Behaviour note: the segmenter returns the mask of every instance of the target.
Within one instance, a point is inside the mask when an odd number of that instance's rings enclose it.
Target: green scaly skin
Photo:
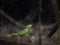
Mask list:
[[[14,36],[25,36],[29,31],[29,29],[33,26],[30,24],[26,26],[24,30],[21,31],[16,33],[12,33],[11,35]]]

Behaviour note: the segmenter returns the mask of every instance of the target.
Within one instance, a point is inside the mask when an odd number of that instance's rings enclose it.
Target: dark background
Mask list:
[[[34,23],[38,21],[39,19],[39,8],[40,10],[39,5],[39,0],[0,0],[0,8],[1,10],[3,6],[3,11],[8,14],[13,18],[18,21],[23,20],[23,22],[28,23],[26,22],[30,23],[33,22]],[[52,7],[49,0],[42,0],[42,8],[44,11],[42,13],[41,18],[40,18],[42,23],[48,24],[56,22],[55,21],[55,15]],[[4,17],[5,16],[0,16],[3,20],[7,20],[9,20]],[[24,19],[28,16],[30,16],[28,20],[26,20]],[[6,21],[4,21],[4,22],[5,22]]]

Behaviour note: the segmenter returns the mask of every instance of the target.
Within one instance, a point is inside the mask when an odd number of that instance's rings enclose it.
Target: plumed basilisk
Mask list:
[[[22,30],[22,31],[10,34],[14,37],[15,36],[25,36],[29,31],[32,26],[32,24],[30,24],[26,26],[25,29]]]

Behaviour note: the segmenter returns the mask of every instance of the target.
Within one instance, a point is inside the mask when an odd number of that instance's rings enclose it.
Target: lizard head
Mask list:
[[[30,29],[32,26],[32,24],[28,24],[26,27],[26,29]]]

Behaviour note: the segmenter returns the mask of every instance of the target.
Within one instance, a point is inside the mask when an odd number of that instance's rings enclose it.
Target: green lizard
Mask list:
[[[15,33],[10,34],[13,36],[25,36],[29,31],[29,29],[33,26],[30,24],[26,26],[25,29],[23,29],[22,31]]]

